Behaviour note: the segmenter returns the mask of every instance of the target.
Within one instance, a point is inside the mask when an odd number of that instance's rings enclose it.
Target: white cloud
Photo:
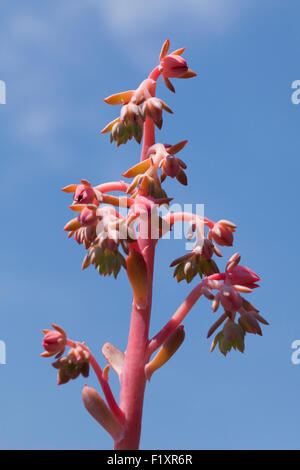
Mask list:
[[[180,32],[180,25],[184,28],[184,23],[188,20],[188,26],[191,31],[197,31],[198,33],[219,32],[226,30],[240,15],[243,9],[243,4],[248,4],[247,0],[243,2],[236,0],[152,0],[146,3],[140,0],[110,0],[108,3],[101,0],[90,0],[90,4],[96,5],[110,26],[117,34],[126,35],[131,37],[142,31],[146,34],[159,27],[166,25],[171,26],[175,26],[174,31]]]

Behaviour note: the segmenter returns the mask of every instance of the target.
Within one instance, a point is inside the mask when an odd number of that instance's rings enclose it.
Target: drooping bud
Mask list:
[[[137,105],[131,102],[128,103],[121,108],[120,119],[121,123],[127,125],[130,123],[136,123],[142,125],[144,120],[144,117],[141,108]]]
[[[104,401],[98,393],[92,388],[86,385],[84,386],[82,393],[82,397],[84,405],[87,410],[91,415],[111,436],[115,442],[119,442],[122,438],[124,434],[124,428],[117,420],[109,409]]]
[[[231,284],[224,283],[220,288],[218,296],[220,301],[222,304],[225,310],[231,312],[235,312],[239,310],[242,306],[243,304],[243,299]]]
[[[119,252],[115,242],[107,237],[99,240],[99,244],[96,243],[89,248],[88,252],[85,257],[83,262],[82,269],[85,269],[93,263],[99,274],[104,276],[113,274],[116,279],[118,275],[122,266],[126,269],[126,262],[122,254]]]
[[[235,323],[235,322],[228,318],[223,328],[223,332],[225,340],[233,344],[240,344],[241,340],[244,338],[244,334],[245,334],[243,329],[240,325]]]
[[[235,232],[235,230],[236,226],[232,223],[228,221],[224,220],[220,220],[219,222],[215,223],[213,228],[209,231],[208,236],[209,239],[213,238],[214,241],[221,246],[232,246],[233,242],[233,232]]]
[[[241,315],[238,321],[242,328],[249,333],[256,334],[262,336],[262,331],[258,322],[256,318],[255,317],[255,312],[246,312]]]
[[[202,279],[203,276],[209,276],[216,273],[219,273],[219,270],[214,260],[211,258],[213,254],[213,245],[209,240],[205,239],[204,240],[196,242],[192,251],[181,257],[175,260],[171,263],[170,267],[176,266],[173,276],[176,277],[178,282],[182,281],[184,278],[189,284],[198,273]]]
[[[244,341],[245,334],[242,328],[238,325],[234,324],[231,320],[227,320],[223,328],[223,330],[218,333],[213,340],[210,351],[212,352],[215,348],[217,344],[221,353],[225,356],[232,348],[237,349],[243,354],[245,348]]]
[[[154,122],[159,129],[161,129],[163,121],[162,114],[163,109],[170,113],[173,113],[171,109],[160,99],[156,97],[151,97],[146,100],[143,105],[142,111],[144,116],[149,116]]]
[[[145,372],[147,380],[150,381],[152,374],[166,363],[175,353],[179,348],[183,342],[185,337],[184,327],[181,325],[172,333],[161,348],[153,359],[145,367]]]

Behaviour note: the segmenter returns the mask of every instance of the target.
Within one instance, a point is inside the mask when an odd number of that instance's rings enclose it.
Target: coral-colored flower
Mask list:
[[[209,231],[208,236],[209,239],[213,239],[215,242],[221,246],[232,246],[233,242],[233,234],[235,231],[236,225],[233,224],[233,223],[226,220],[220,220],[220,221],[214,224],[213,228]]]
[[[161,51],[160,58],[160,62],[159,69],[162,75],[162,77],[166,85],[170,90],[170,91],[175,92],[175,90],[173,86],[169,80],[169,78],[191,78],[198,75],[189,68],[185,60],[181,55],[183,53],[184,49],[177,50],[172,53],[167,55],[169,48],[169,39],[164,44]]]
[[[52,323],[53,330],[42,330],[45,335],[43,341],[43,346],[46,351],[40,355],[43,357],[50,357],[56,355],[57,358],[61,356],[65,350],[66,344],[66,335],[63,329],[56,325]]]
[[[83,185],[78,185],[77,187],[73,198],[75,202],[82,204],[89,204],[94,202],[95,198],[95,194],[94,190],[91,186]]]
[[[160,67],[162,75],[169,78],[183,78],[183,76],[187,73],[188,69],[187,63],[183,57],[177,55],[173,55],[171,54],[167,56],[160,62]]]
[[[254,288],[259,286],[255,283],[259,281],[260,280],[259,276],[252,271],[248,268],[244,266],[235,266],[234,268],[226,273],[226,278],[233,284],[244,286],[251,288]]]

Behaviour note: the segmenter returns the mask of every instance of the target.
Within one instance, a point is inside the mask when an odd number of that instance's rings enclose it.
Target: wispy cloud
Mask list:
[[[240,15],[243,10],[242,2],[235,0],[184,0],[153,0],[147,3],[136,0],[112,0],[109,2],[104,2],[97,0],[90,0],[90,4],[96,5],[110,26],[116,33],[125,35],[131,37],[142,31],[146,34],[166,24],[171,25],[176,25],[176,30],[180,32],[180,22],[183,29],[185,21],[189,21],[188,27],[191,31],[197,31],[198,33],[219,32],[226,30]]]

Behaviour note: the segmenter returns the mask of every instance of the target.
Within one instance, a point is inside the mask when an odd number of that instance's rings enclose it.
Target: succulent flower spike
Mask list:
[[[43,357],[50,357],[56,355],[56,358],[58,358],[64,353],[66,345],[66,334],[64,330],[60,327],[58,325],[52,324],[53,330],[42,330],[45,335],[43,341],[43,346],[46,351],[40,355]]]
[[[100,275],[117,277],[123,267],[123,273],[128,278],[133,297],[130,330],[125,353],[107,341],[101,349],[106,361],[103,370],[86,345],[69,339],[62,328],[52,324],[53,330],[44,330],[42,357],[55,357],[54,368],[58,370],[57,381],[59,386],[82,375],[87,378],[91,366],[103,391],[106,401],[92,388],[85,386],[82,393],[83,405],[93,417],[113,437],[115,450],[137,450],[139,446],[145,385],[155,371],[162,367],[174,354],[183,342],[185,336],[183,321],[200,297],[208,299],[211,303],[214,320],[207,334],[208,338],[214,335],[211,351],[217,346],[224,356],[233,349],[243,352],[245,347],[245,336],[249,334],[262,335],[262,325],[269,324],[244,296],[258,287],[259,276],[245,266],[240,266],[240,253],[235,253],[227,263],[224,271],[220,272],[213,256],[223,257],[218,246],[232,246],[236,225],[224,219],[214,222],[206,217],[188,212],[175,212],[168,207],[173,198],[168,197],[161,184],[167,177],[175,178],[183,185],[187,185],[186,163],[176,155],[186,146],[187,139],[172,145],[160,143],[155,140],[156,128],[161,129],[163,122],[163,111],[173,113],[168,105],[155,95],[157,82],[160,76],[171,91],[176,92],[169,79],[177,78],[184,79],[196,76],[183,57],[184,48],[170,52],[170,43],[167,39],[161,49],[159,63],[135,90],[128,90],[105,97],[105,103],[119,106],[120,114],[105,126],[101,133],[110,133],[110,141],[119,146],[134,138],[139,144],[143,140],[139,162],[134,164],[122,176],[132,178],[130,183],[119,181],[103,183],[95,187],[83,178],[79,184],[70,184],[61,190],[72,195],[74,199],[69,207],[77,215],[65,225],[64,230],[86,249],[82,270],[93,265]],[[177,282],[184,280],[188,283],[197,278],[197,283],[173,315],[153,338],[149,339],[156,244],[165,234],[169,234],[176,222],[188,224],[189,228],[186,238],[195,242],[191,251],[171,262]],[[109,381],[111,368],[118,374],[120,386],[120,405],[116,400],[110,387]],[[168,214],[160,216],[160,205],[167,205]],[[107,194],[115,191],[125,195]],[[64,355],[66,347],[71,349]]]

